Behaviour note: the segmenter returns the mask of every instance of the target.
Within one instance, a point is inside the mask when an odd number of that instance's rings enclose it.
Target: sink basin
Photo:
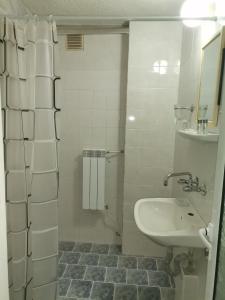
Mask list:
[[[157,243],[158,243],[164,246],[173,246],[190,247],[205,248],[199,236],[198,232],[200,228],[205,227],[205,225],[195,209],[188,200],[184,199],[168,198],[147,198],[145,199],[141,199],[136,202],[134,210],[134,215],[136,224],[140,231],[141,231]]]

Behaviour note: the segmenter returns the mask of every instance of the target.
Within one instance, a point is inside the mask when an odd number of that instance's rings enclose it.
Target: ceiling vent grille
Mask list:
[[[66,45],[68,50],[83,50],[83,35],[79,34],[67,34],[67,38]]]

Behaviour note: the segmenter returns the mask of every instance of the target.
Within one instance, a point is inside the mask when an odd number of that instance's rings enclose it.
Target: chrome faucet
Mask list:
[[[164,186],[168,186],[168,182],[170,178],[175,177],[188,176],[188,179],[181,178],[177,181],[178,183],[183,185],[183,191],[186,192],[200,192],[204,197],[207,193],[207,189],[205,184],[199,184],[199,178],[197,177],[193,178],[192,174],[189,172],[171,172],[173,173],[169,173],[165,178],[163,182]]]
[[[189,176],[188,181],[192,180],[192,174],[189,172],[173,172],[169,173],[165,178],[163,183],[165,185],[163,186],[168,186],[168,182],[170,178],[175,177],[188,176],[188,178]],[[187,181],[184,179],[180,179],[179,182],[185,183]]]

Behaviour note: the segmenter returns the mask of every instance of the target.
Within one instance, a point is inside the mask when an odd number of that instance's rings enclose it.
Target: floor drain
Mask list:
[[[192,213],[188,213],[189,216],[194,216],[194,214]]]

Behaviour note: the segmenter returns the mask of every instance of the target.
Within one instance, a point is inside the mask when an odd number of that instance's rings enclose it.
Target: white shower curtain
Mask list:
[[[0,19],[0,74],[2,98],[2,105],[5,153],[6,192],[8,228],[8,248],[10,300],[56,300],[58,241],[58,188],[59,184],[58,161],[57,157],[59,136],[58,123],[58,116],[60,109],[60,79],[58,75],[57,40],[56,25],[51,19],[43,21],[36,18],[20,21],[4,18]]]

